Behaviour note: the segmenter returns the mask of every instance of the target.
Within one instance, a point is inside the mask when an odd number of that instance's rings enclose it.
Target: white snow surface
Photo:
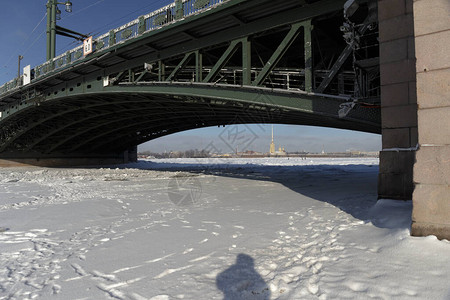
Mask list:
[[[421,238],[410,237],[411,201],[377,200],[378,158],[335,159],[265,158],[261,159],[175,159],[142,161],[132,164],[99,168],[63,168],[57,169],[30,167],[0,169],[0,299],[144,299],[159,300],[182,299],[224,299],[228,300],[255,299],[450,299],[450,243],[432,236]]]

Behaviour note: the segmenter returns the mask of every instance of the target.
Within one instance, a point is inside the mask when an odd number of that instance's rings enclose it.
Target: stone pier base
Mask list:
[[[450,240],[450,145],[446,146],[422,146],[417,153],[417,159],[414,168],[414,176],[415,188],[413,196],[412,235],[417,236],[435,235],[440,239],[446,239]],[[444,122],[450,123],[449,120]]]
[[[415,151],[380,151],[380,161],[379,165],[380,167],[378,181],[378,197],[384,199],[411,200],[414,188],[413,181],[413,167],[415,159]]]
[[[414,174],[415,188],[413,196],[412,235],[417,236],[435,235],[440,239],[446,239],[450,240],[450,146],[422,146],[417,153],[417,160],[414,168],[415,172]]]
[[[134,147],[121,153],[91,154],[89,155],[52,155],[26,154],[11,156],[6,155],[0,156],[0,167],[21,167],[28,166],[51,167],[66,167],[89,166],[97,166],[119,164],[123,164],[137,161],[137,147]]]

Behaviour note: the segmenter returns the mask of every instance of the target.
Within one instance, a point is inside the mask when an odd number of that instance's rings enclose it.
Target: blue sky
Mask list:
[[[0,26],[2,30],[0,46],[0,85],[14,78],[17,74],[17,55],[23,55],[22,66],[28,65],[35,66],[44,62],[46,54],[46,6],[46,0],[24,0],[22,1],[2,1],[2,8],[0,12]],[[174,150],[201,149],[213,147],[222,152],[229,152],[236,147],[240,150],[268,151],[271,135],[271,125],[239,125],[235,126],[205,128],[176,134],[158,139],[141,145],[139,150],[152,150],[157,152]],[[62,20],[58,21],[58,25],[83,33],[97,36],[172,2],[167,0],[72,0],[74,11],[70,14],[65,12],[63,4],[59,7],[62,12]],[[317,127],[303,126],[275,125],[275,146],[284,146],[287,151],[298,151],[319,152],[323,149],[328,152],[353,150],[376,151],[381,150],[381,135],[369,134],[357,132]],[[77,43],[68,38],[57,36],[56,56],[77,46]],[[234,134],[238,132],[238,139]]]
[[[2,8],[0,12],[0,25],[2,29],[0,48],[0,85],[14,78],[17,74],[17,55],[24,55],[22,66],[29,65],[34,66],[45,62],[46,57],[46,0],[23,0],[21,1],[2,1]],[[162,7],[172,2],[167,0],[126,0],[72,0],[73,6],[73,13],[64,12],[64,5],[60,5],[62,19],[58,21],[58,25],[86,34],[99,35],[107,32],[145,14]],[[60,54],[77,46],[75,42],[69,38],[58,36],[56,54]],[[66,0],[59,0],[60,3]]]

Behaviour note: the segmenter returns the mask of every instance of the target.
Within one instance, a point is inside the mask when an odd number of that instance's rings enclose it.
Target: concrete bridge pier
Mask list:
[[[419,147],[416,156],[416,162],[414,166],[414,176],[415,188],[413,196],[412,234],[420,236],[432,234],[440,238],[450,239],[450,57],[449,53],[450,37],[450,2],[446,0],[414,0],[415,51],[417,60],[416,65]]]
[[[380,66],[381,83],[382,149],[380,156],[380,168],[378,188],[379,198],[384,198],[404,200],[411,200],[414,187],[413,182],[413,168],[415,157],[415,151],[418,141],[417,118],[417,110],[414,33],[413,20],[413,0],[379,0],[378,8],[379,20]]]
[[[450,57],[447,52],[450,41],[450,2],[446,0],[379,0],[380,58],[383,149],[380,154],[379,198],[413,200],[412,235],[421,236],[433,234],[440,238],[450,239],[450,87]]]

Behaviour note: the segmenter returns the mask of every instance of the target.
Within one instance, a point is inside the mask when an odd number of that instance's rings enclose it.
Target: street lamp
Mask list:
[[[73,12],[72,11],[72,3],[70,1],[66,1],[65,4],[65,11],[69,13]]]
[[[47,9],[47,31],[46,29],[47,37],[47,60],[51,60],[55,57],[56,45],[56,34],[62,35],[76,39],[82,41],[89,36],[55,25],[56,21],[61,19],[61,12],[58,7],[58,5],[65,5],[65,11],[71,14],[72,10],[72,2],[68,1],[62,2],[57,2],[57,0],[48,0],[46,5]]]

